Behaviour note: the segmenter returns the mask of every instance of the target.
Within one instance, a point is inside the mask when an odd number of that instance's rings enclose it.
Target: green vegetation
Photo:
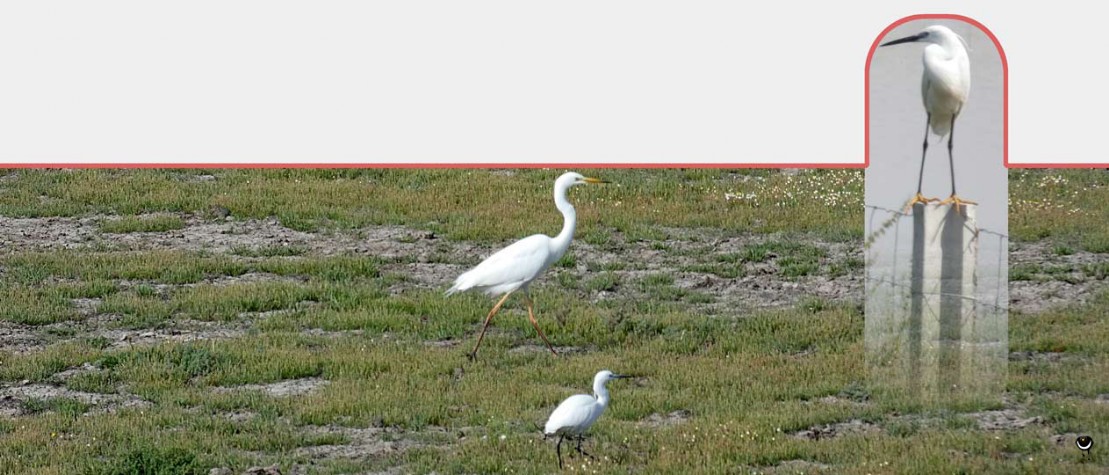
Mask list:
[[[1109,253],[1109,193],[1109,172],[1100,169],[1082,170],[1038,170],[1016,169],[1010,171],[1010,233],[1015,240],[1034,241],[1049,238],[1056,242],[1057,254],[1070,254],[1074,247],[1097,253]]]
[[[561,219],[551,202],[551,182],[562,170],[515,170],[510,174],[481,170],[299,169],[257,170],[127,170],[95,169],[64,172],[22,169],[0,189],[0,215],[17,217],[80,216],[92,213],[120,215],[117,233],[141,231],[160,222],[134,216],[152,213],[187,213],[215,217],[226,214],[236,219],[276,217],[284,226],[300,230],[353,229],[369,225],[394,224],[429,230],[453,239],[480,241],[501,241],[540,231],[557,232]],[[651,237],[659,227],[709,227],[741,232],[787,232],[816,233],[839,241],[861,237],[862,172],[855,170],[824,170],[792,176],[772,170],[643,170],[609,169],[589,172],[613,181],[613,185],[573,190],[571,199],[578,207],[583,240],[601,240],[614,229],[638,237]],[[444,213],[444,207],[466,212]]]
[[[145,217],[129,217],[107,220],[100,223],[100,230],[104,233],[124,233],[147,232],[162,232],[171,230],[184,229],[185,223],[183,219],[177,216],[169,215],[156,215]]]
[[[574,189],[583,239],[607,254],[642,239],[644,249],[674,258],[675,267],[659,267],[656,259],[623,257],[605,262],[572,251],[532,290],[541,327],[564,355],[555,360],[538,340],[517,297],[495,321],[474,364],[464,358],[492,301],[476,294],[441,295],[455,265],[474,263],[474,249],[535,232],[557,230],[559,217],[549,202],[551,171],[331,170],[83,170],[70,172],[20,170],[0,188],[0,216],[105,216],[100,232],[157,232],[177,228],[145,222],[162,212],[224,222],[224,208],[233,220],[274,217],[286,226],[314,232],[359,234],[369,224],[402,225],[437,235],[425,255],[397,257],[342,248],[326,254],[316,245],[241,245],[227,249],[17,248],[0,255],[0,320],[10,336],[0,348],[2,391],[44,384],[63,390],[58,397],[17,397],[2,404],[15,415],[0,422],[0,473],[207,473],[212,468],[279,464],[285,474],[296,464],[321,473],[375,472],[397,467],[404,473],[554,472],[554,442],[541,440],[538,429],[561,398],[588,390],[591,376],[602,367],[642,377],[612,384],[613,403],[586,445],[597,461],[567,458],[576,473],[687,473],[694,466],[715,474],[758,471],[856,473],[1103,473],[1109,456],[1098,450],[1084,458],[1069,441],[1057,446],[1051,436],[1079,431],[1109,441],[1109,318],[1109,293],[1104,290],[1081,305],[1010,318],[1010,350],[1028,356],[1009,363],[1007,404],[1043,422],[1006,430],[982,430],[978,413],[1004,407],[997,401],[940,409],[886,396],[866,384],[859,302],[804,296],[793,305],[706,315],[702,309],[730,296],[688,282],[681,272],[695,272],[721,279],[773,275],[793,283],[862,273],[862,262],[827,242],[862,242],[861,171],[834,171],[788,175],[766,170],[597,170],[620,185]],[[1048,249],[1057,257],[1096,250],[1099,232],[1082,217],[1063,213],[1050,227],[1039,227],[1040,210],[1013,205],[1013,235],[1024,241],[1050,238]],[[1107,268],[1097,264],[1014,266],[1013,280],[1105,279]],[[1066,174],[1070,184],[1081,183],[1081,192],[1069,199],[1087,213],[1105,213],[1104,186],[1080,173]],[[850,424],[867,429],[811,440],[793,434],[830,424]],[[1039,191],[1034,173],[1014,179],[1013,203],[1032,200]],[[713,231],[757,236],[749,245],[716,252]],[[291,381],[308,388],[281,394],[271,386]],[[416,271],[433,272],[436,282],[421,280]],[[401,236],[397,242],[412,245],[423,238]]]

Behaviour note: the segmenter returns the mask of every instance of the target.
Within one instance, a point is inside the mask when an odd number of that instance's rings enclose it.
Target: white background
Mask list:
[[[173,3],[141,1],[0,1],[0,162],[147,163],[341,163],[862,163],[864,151],[864,65],[871,42],[890,22],[915,13],[953,13],[969,16],[990,28],[1004,46],[1010,65],[1010,159],[1012,163],[1103,163],[1100,114],[1106,104],[1101,17],[1068,0],[1045,4],[994,1],[852,2],[624,1],[287,1],[205,0]]]

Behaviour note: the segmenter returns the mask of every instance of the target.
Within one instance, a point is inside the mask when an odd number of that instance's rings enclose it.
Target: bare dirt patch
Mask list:
[[[97,373],[101,370],[90,363],[85,363],[80,366],[75,368],[71,368],[54,374],[51,379],[63,383],[76,376],[93,373]]]
[[[834,395],[830,395],[815,400],[805,401],[808,403],[815,403],[833,405],[869,406],[873,404],[866,400],[853,399],[848,397],[842,397]]]
[[[153,329],[92,328],[89,332],[90,336],[106,338],[112,348],[151,345],[166,341],[181,342],[201,341],[240,338],[246,334],[246,330],[221,323],[191,320],[175,320],[172,327]]]
[[[178,213],[187,226],[183,229],[160,232],[101,234],[99,224],[112,216],[25,218],[0,217],[0,248],[26,250],[70,249],[175,250],[229,253],[244,249],[263,249],[295,246],[315,255],[366,254],[398,262],[387,266],[387,270],[411,278],[395,286],[398,293],[409,288],[443,288],[456,275],[502,246],[443,240],[427,231],[398,226],[371,226],[352,231],[311,233],[283,227],[276,218],[239,220],[231,216],[214,220],[197,215]],[[807,296],[834,301],[860,302],[862,298],[862,270],[857,268],[828,273],[831,266],[862,258],[861,246],[854,242],[834,243],[811,237],[789,236],[788,240],[815,247],[826,253],[814,274],[791,277],[783,276],[779,256],[770,255],[767,261],[745,263],[743,275],[732,278],[692,269],[719,264],[716,258],[723,254],[740,253],[749,246],[787,239],[783,236],[758,234],[730,235],[714,229],[662,229],[665,238],[652,241],[630,240],[615,230],[610,241],[600,247],[577,239],[569,251],[578,259],[577,269],[555,269],[553,273],[568,272],[586,273],[586,267],[634,263],[636,268],[613,271],[624,281],[615,291],[594,292],[593,299],[627,296],[631,291],[628,281],[636,279],[638,271],[670,273],[679,288],[696,290],[713,296],[712,304],[697,304],[712,312],[731,313],[735,310],[790,305]],[[1011,282],[1010,291],[1013,310],[1035,312],[1057,305],[1082,302],[1108,286],[1107,280],[1083,275],[1077,275]],[[1076,268],[1105,261],[1106,255],[1080,251],[1060,256],[1052,242],[1012,244],[1010,266],[1033,264]],[[241,276],[224,280],[236,283],[248,278]]]
[[[45,342],[38,334],[34,327],[5,321],[0,321],[0,350],[16,354],[23,354],[38,350],[45,346]]]
[[[97,309],[101,303],[103,299],[95,298],[77,298],[70,300],[71,305],[74,307],[78,314],[84,317],[88,317],[96,314]]]
[[[360,329],[335,331],[316,328],[310,328],[299,331],[301,335],[334,339],[363,335],[365,331]]]
[[[212,390],[217,393],[224,393],[244,391],[254,391],[261,392],[273,397],[284,397],[306,395],[314,392],[331,382],[321,378],[300,378],[302,379],[288,380],[265,384],[251,384],[227,387],[216,387]]]
[[[1035,424],[1042,424],[1043,420],[1040,416],[1028,417],[1024,410],[1017,409],[1006,409],[1002,410],[985,411],[967,414],[967,416],[975,420],[979,429],[984,430],[1013,430],[1020,429]]]
[[[425,346],[435,348],[452,348],[457,346],[461,343],[459,340],[450,339],[446,340],[441,340],[425,341],[424,344]]]
[[[659,413],[654,413],[639,421],[639,425],[647,427],[660,427],[676,425],[684,423],[690,419],[691,415],[690,411],[684,410],[676,410],[664,415]]]
[[[416,447],[426,446],[426,443],[410,438],[407,433],[399,429],[383,427],[356,428],[332,426],[313,426],[305,428],[307,433],[315,435],[339,435],[348,441],[342,444],[321,445],[297,448],[296,455],[318,459],[378,457],[398,453]]]
[[[284,281],[285,282],[302,282],[307,280],[299,276],[285,276],[263,272],[250,272],[244,274],[232,276],[220,276],[206,279],[197,283],[185,284],[181,287],[188,287],[200,285],[226,286],[253,283],[263,283]]]
[[[1068,255],[1061,255],[1055,251],[1056,245],[1051,240],[1032,243],[1011,244],[1009,260],[1010,272],[1017,267],[1048,269],[1073,269],[1068,272],[1055,272],[1050,275],[1037,273],[1032,280],[1010,281],[1010,294],[1011,308],[1024,313],[1036,313],[1052,307],[1084,303],[1103,290],[1109,288],[1109,279],[1100,279],[1086,274],[1080,269],[1109,260],[1109,255],[1076,250]]]
[[[67,249],[87,247],[98,241],[102,241],[95,218],[66,218],[62,217],[40,218],[12,218],[0,216],[0,249],[17,249],[22,251],[52,249]]]
[[[224,415],[229,421],[236,422],[246,422],[251,420],[258,416],[258,414],[254,412],[250,411],[233,411],[231,412],[224,413]]]
[[[780,462],[774,466],[762,467],[752,472],[768,474],[820,474],[833,468],[829,465],[807,460],[797,459]]]
[[[393,291],[445,288],[453,278],[506,243],[488,245],[444,240],[427,231],[398,226],[372,226],[350,231],[313,233],[287,229],[275,218],[261,220],[209,219],[194,215],[180,214],[186,228],[161,232],[128,233],[105,235],[99,231],[99,223],[111,217],[101,215],[77,218],[0,218],[0,246],[23,250],[74,249],[163,250],[202,251],[233,254],[237,251],[295,246],[309,255],[355,254],[370,255],[392,262],[383,270],[407,277]],[[776,235],[730,235],[715,229],[668,229],[662,241],[629,240],[617,231],[605,246],[596,246],[578,239],[570,249],[579,262],[574,269],[555,269],[552,275],[563,271],[587,275],[589,266],[634,263],[639,267],[614,271],[626,284],[645,273],[666,273],[675,277],[675,286],[712,295],[713,303],[702,305],[708,310],[733,313],[733,309],[788,305],[805,295],[834,300],[862,301],[861,269],[829,277],[827,268],[838,261],[863,258],[860,247],[851,243],[828,243],[815,238],[790,238],[823,250],[827,255],[813,274],[794,278],[783,277],[775,255],[770,255],[767,262],[748,263],[743,277],[729,278],[694,269],[716,265],[718,255],[743,251],[746,246],[786,239]],[[251,275],[219,278],[212,284],[233,283],[274,278]],[[620,298],[635,298],[633,286],[623,285],[608,294]]]
[[[578,263],[575,273],[586,274],[590,265],[599,267],[612,266],[625,268],[612,271],[621,281],[616,288],[604,294],[604,298],[639,298],[634,281],[650,275],[665,274],[673,277],[675,287],[710,295],[711,302],[693,304],[707,313],[728,315],[760,308],[794,305],[807,298],[853,303],[863,302],[862,267],[846,268],[841,272],[833,272],[832,268],[862,261],[861,243],[840,243],[824,241],[812,236],[787,236],[775,234],[756,234],[734,235],[711,229],[665,229],[666,238],[658,241],[629,241],[622,233],[614,232],[611,241],[602,248],[583,242],[574,242],[571,250]],[[817,249],[822,253],[811,272],[806,275],[785,275],[783,263],[789,256],[769,252],[762,261],[732,263],[722,257],[740,255],[751,247],[786,241]],[[742,267],[742,274],[735,277],[719,275],[712,270],[723,266]]]
[[[1027,410],[1023,405],[1014,403],[1006,397],[1004,409],[955,414],[947,417],[949,418],[970,419],[979,430],[990,431],[1008,431],[1021,429],[1033,425],[1041,425],[1045,423],[1042,417],[1028,415]],[[919,428],[932,427],[943,427],[948,418],[918,414],[903,414],[889,418],[884,425],[888,426],[892,424],[905,424]]]
[[[119,408],[151,406],[150,402],[124,392],[117,394],[107,394],[78,391],[50,384],[45,384],[22,382],[17,384],[0,387],[0,414],[10,417],[25,415],[29,413],[27,407],[29,402],[36,400],[72,399],[90,406],[89,413],[112,412]]]
[[[1063,434],[1056,434],[1049,437],[1048,440],[1057,446],[1062,447],[1073,447],[1077,438],[1081,435],[1080,434],[1074,433],[1065,433]]]
[[[539,344],[524,344],[515,347],[509,350],[509,353],[516,354],[546,353],[550,354],[550,350],[545,345]],[[560,355],[581,354],[587,352],[584,348],[569,346],[555,346],[555,351]]]
[[[1009,353],[1009,361],[1020,362],[1027,362],[1055,364],[1067,361],[1080,360],[1084,359],[1083,356],[1071,353],[1061,352],[1048,352],[1026,351],[1015,351]]]
[[[56,250],[60,249],[138,251],[169,250],[223,253],[244,261],[281,253],[273,250],[293,246],[305,257],[293,256],[282,258],[296,259],[335,255],[366,255],[382,259],[382,273],[402,277],[391,283],[390,293],[444,290],[455,277],[507,243],[486,244],[445,240],[428,231],[398,226],[371,226],[349,231],[304,232],[283,227],[276,218],[241,220],[229,215],[214,219],[199,215],[175,213],[185,224],[185,228],[160,232],[101,234],[100,223],[117,217],[104,215],[80,217],[18,218],[0,217],[0,246],[10,252]],[[769,256],[767,262],[747,263],[742,277],[730,278],[714,274],[711,269],[720,262],[718,255],[743,252],[744,247],[787,239],[777,235],[730,235],[715,229],[666,229],[662,242],[629,239],[615,230],[607,243],[597,246],[578,238],[569,251],[577,264],[571,268],[555,267],[537,285],[555,285],[560,273],[573,273],[582,283],[600,274],[605,266],[623,267],[614,271],[619,283],[612,289],[592,290],[585,286],[567,290],[590,300],[644,298],[644,290],[636,281],[654,273],[673,276],[673,289],[704,296],[687,304],[707,314],[739,315],[756,308],[790,305],[809,297],[858,303],[862,301],[861,268],[834,276],[827,271],[832,264],[848,259],[861,259],[861,250],[849,243],[828,243],[815,238],[795,238],[827,254],[813,274],[794,278],[783,276],[776,256]],[[293,307],[266,312],[240,314],[236,323],[203,322],[175,317],[152,328],[118,328],[123,316],[100,313],[101,299],[80,297],[70,302],[81,320],[57,325],[76,331],[46,334],[51,329],[0,322],[0,350],[21,353],[38,350],[63,334],[106,338],[112,347],[241,337],[257,321],[287,313],[308,310],[315,302],[302,302]],[[227,285],[275,281],[303,282],[301,277],[254,272],[236,276],[211,276],[199,282],[180,285],[122,280],[113,283],[124,291],[141,285],[165,300],[178,289],[200,285]],[[526,345],[511,350],[518,352],[547,351],[542,346]],[[571,354],[586,350],[566,347],[558,350]]]
[[[282,475],[282,472],[278,464],[268,466],[264,467],[260,466],[256,466],[248,468],[244,473],[244,475]]]
[[[275,218],[260,220],[211,220],[193,215],[177,213],[187,225],[182,229],[159,232],[142,232],[106,234],[100,232],[99,223],[114,217],[101,215],[82,217],[18,218],[0,217],[0,246],[23,250],[75,249],[160,250],[168,249],[188,251],[204,250],[214,252],[230,253],[236,249],[270,248],[297,245],[307,246],[311,243],[320,241],[317,234],[302,232],[283,227]]]
[[[907,424],[918,427],[939,427],[944,423],[944,419],[937,417],[932,417],[915,414],[896,415],[889,419],[887,424],[880,425],[858,419],[853,419],[848,421],[814,426],[791,434],[794,437],[806,440],[818,440],[856,434],[872,434],[884,431],[886,425],[893,424]],[[974,421],[978,429],[990,431],[1004,431],[1015,430],[1037,424],[1043,424],[1043,418],[1036,416],[1028,416],[1022,408],[1007,408],[1000,410],[995,410],[961,414],[955,417],[969,418]]]
[[[814,426],[807,429],[796,432],[792,434],[796,438],[808,440],[818,440],[838,437],[843,435],[876,433],[881,431],[881,428],[875,424],[857,419],[853,419],[848,421]]]

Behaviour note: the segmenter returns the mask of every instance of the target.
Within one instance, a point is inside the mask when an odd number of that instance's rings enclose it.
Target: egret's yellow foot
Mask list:
[[[948,198],[944,200],[939,202],[940,205],[946,205],[950,204],[955,206],[956,210],[961,213],[965,210],[965,206],[970,205],[977,205],[977,203],[975,202],[963,199],[953,194]]]
[[[908,213],[912,209],[914,205],[920,203],[925,205],[931,202],[938,201],[940,200],[937,198],[927,198],[918,192],[905,206],[905,212]]]

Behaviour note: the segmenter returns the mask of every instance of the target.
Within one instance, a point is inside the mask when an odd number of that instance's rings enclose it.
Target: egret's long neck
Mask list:
[[[597,400],[599,405],[603,407],[607,406],[609,399],[609,394],[605,386],[605,381],[601,380],[597,380],[594,383],[593,391],[594,389],[594,396]]]
[[[574,231],[576,224],[576,212],[574,208],[567,198],[567,193],[569,186],[559,183],[555,185],[554,194],[554,199],[558,210],[563,214],[564,220],[564,224],[559,234],[553,238],[552,245],[556,254],[560,257],[568,248],[572,240]]]

